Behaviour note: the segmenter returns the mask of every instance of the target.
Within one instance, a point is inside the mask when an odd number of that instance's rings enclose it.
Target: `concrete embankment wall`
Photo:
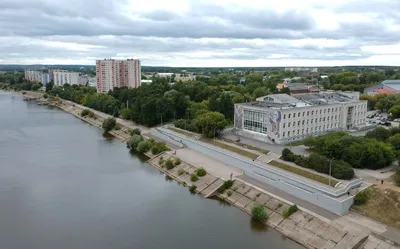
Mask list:
[[[189,148],[207,155],[215,159],[236,167],[244,171],[249,176],[266,183],[295,196],[339,215],[347,213],[353,202],[353,196],[347,196],[346,193],[351,188],[360,185],[362,181],[356,181],[351,183],[343,189],[339,190],[331,189],[321,184],[308,181],[300,177],[297,178],[282,171],[250,160],[241,156],[231,153],[216,147],[215,146],[191,139],[164,128],[158,128],[151,131],[153,135],[157,134],[161,134],[168,137],[174,137]]]

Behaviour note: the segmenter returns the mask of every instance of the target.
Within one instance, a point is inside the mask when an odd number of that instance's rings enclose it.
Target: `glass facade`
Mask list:
[[[244,129],[246,130],[267,134],[267,125],[268,125],[267,121],[268,121],[266,113],[258,111],[250,110],[244,110]]]

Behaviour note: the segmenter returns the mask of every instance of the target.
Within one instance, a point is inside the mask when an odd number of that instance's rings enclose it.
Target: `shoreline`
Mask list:
[[[378,238],[370,233],[355,233],[351,231],[346,231],[334,226],[332,222],[328,222],[300,209],[288,218],[283,218],[283,213],[291,204],[290,202],[277,198],[266,191],[250,184],[240,179],[235,179],[234,184],[231,188],[223,193],[218,193],[218,188],[223,184],[224,180],[209,173],[195,182],[190,182],[190,175],[194,173],[197,168],[181,159],[182,163],[170,170],[166,170],[157,163],[161,157],[171,158],[176,158],[174,151],[169,151],[154,155],[147,153],[144,154],[149,158],[146,162],[158,170],[186,187],[190,187],[191,184],[198,187],[193,191],[207,197],[215,196],[248,214],[251,216],[251,209],[255,203],[259,203],[265,206],[269,217],[265,224],[277,231],[284,236],[307,248],[313,249],[354,248],[365,248],[361,245]],[[105,118],[95,114],[95,118],[85,117],[81,117],[82,106],[65,100],[53,101],[46,99],[36,97],[31,99],[39,104],[60,108],[65,112],[69,113],[83,121],[101,129],[102,123]],[[123,142],[130,138],[129,130],[133,127],[128,127],[121,123],[121,130],[112,130],[109,133]],[[26,92],[23,96],[30,99],[30,92]],[[185,170],[185,174],[179,175],[179,170]],[[44,95],[41,93],[33,93],[38,94]]]

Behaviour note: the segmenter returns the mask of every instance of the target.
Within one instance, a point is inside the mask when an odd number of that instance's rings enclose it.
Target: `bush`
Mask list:
[[[138,135],[134,134],[127,142],[127,146],[128,144],[131,148],[136,150],[136,147],[137,149],[139,143],[142,141],[143,141],[143,137],[140,135]]]
[[[223,183],[223,184],[218,190],[219,193],[224,193],[224,191],[230,188],[231,186],[232,188],[233,182],[232,180],[228,180]]]
[[[114,128],[116,130],[120,130],[121,128],[120,124],[118,123],[117,123]]]
[[[190,179],[192,182],[196,182],[198,179],[197,175],[195,174],[191,174]]]
[[[231,197],[229,196],[231,196],[233,192],[232,191],[228,191],[227,194],[227,196]]]
[[[136,149],[138,153],[142,153],[140,154],[147,152],[150,148],[149,142],[145,140],[141,141],[140,141]]]
[[[294,153],[289,149],[285,148],[284,150],[283,148],[282,154],[282,158],[283,160],[293,162],[294,160]]]
[[[399,167],[396,171],[395,180],[396,185],[400,187],[400,169]]]
[[[47,99],[48,98],[48,94],[47,93],[43,95],[43,98]]]
[[[251,214],[253,219],[260,222],[265,222],[268,218],[268,216],[263,205],[259,204],[255,204],[253,208],[252,209]]]
[[[369,190],[367,188],[366,190],[358,192],[355,197],[354,200],[354,205],[355,205],[359,206],[365,204],[368,200],[370,196],[369,194]]]
[[[154,141],[151,146],[151,151],[153,155],[155,155],[167,150],[168,150],[168,148],[164,142],[158,142]]]
[[[180,158],[176,158],[174,162],[175,166],[177,166],[181,164],[181,162]]]
[[[103,121],[102,127],[105,133],[106,132],[107,132],[111,130],[115,127],[116,123],[116,119],[114,118],[108,118]]]
[[[205,169],[204,168],[200,168],[196,170],[196,172],[197,176],[202,177],[206,175],[207,173]]]
[[[182,169],[179,169],[178,171],[178,175],[181,175],[185,173],[186,172]]]
[[[130,132],[133,137],[134,134],[138,135],[141,135],[141,132],[139,128],[134,128],[136,129],[131,130],[131,132]]]
[[[285,210],[283,212],[283,217],[286,218],[290,217],[293,213],[295,213],[298,209],[297,205],[293,205],[291,206]]]
[[[84,117],[89,115],[90,111],[89,109],[85,109],[81,111],[81,116]]]
[[[192,185],[189,187],[189,191],[193,193],[193,191],[194,193],[197,187],[196,185]]]
[[[174,164],[172,160],[170,158],[165,161],[165,165],[168,171],[169,170],[170,170],[174,168]]]

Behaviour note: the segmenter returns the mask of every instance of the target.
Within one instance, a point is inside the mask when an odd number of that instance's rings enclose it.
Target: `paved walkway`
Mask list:
[[[283,199],[293,203],[305,209],[310,211],[315,214],[329,220],[333,220],[339,217],[339,216],[325,209],[319,207],[315,205],[290,194],[276,188],[268,184],[254,179],[245,175],[241,176],[237,178],[246,182],[259,188],[264,189],[272,194],[280,197]]]

